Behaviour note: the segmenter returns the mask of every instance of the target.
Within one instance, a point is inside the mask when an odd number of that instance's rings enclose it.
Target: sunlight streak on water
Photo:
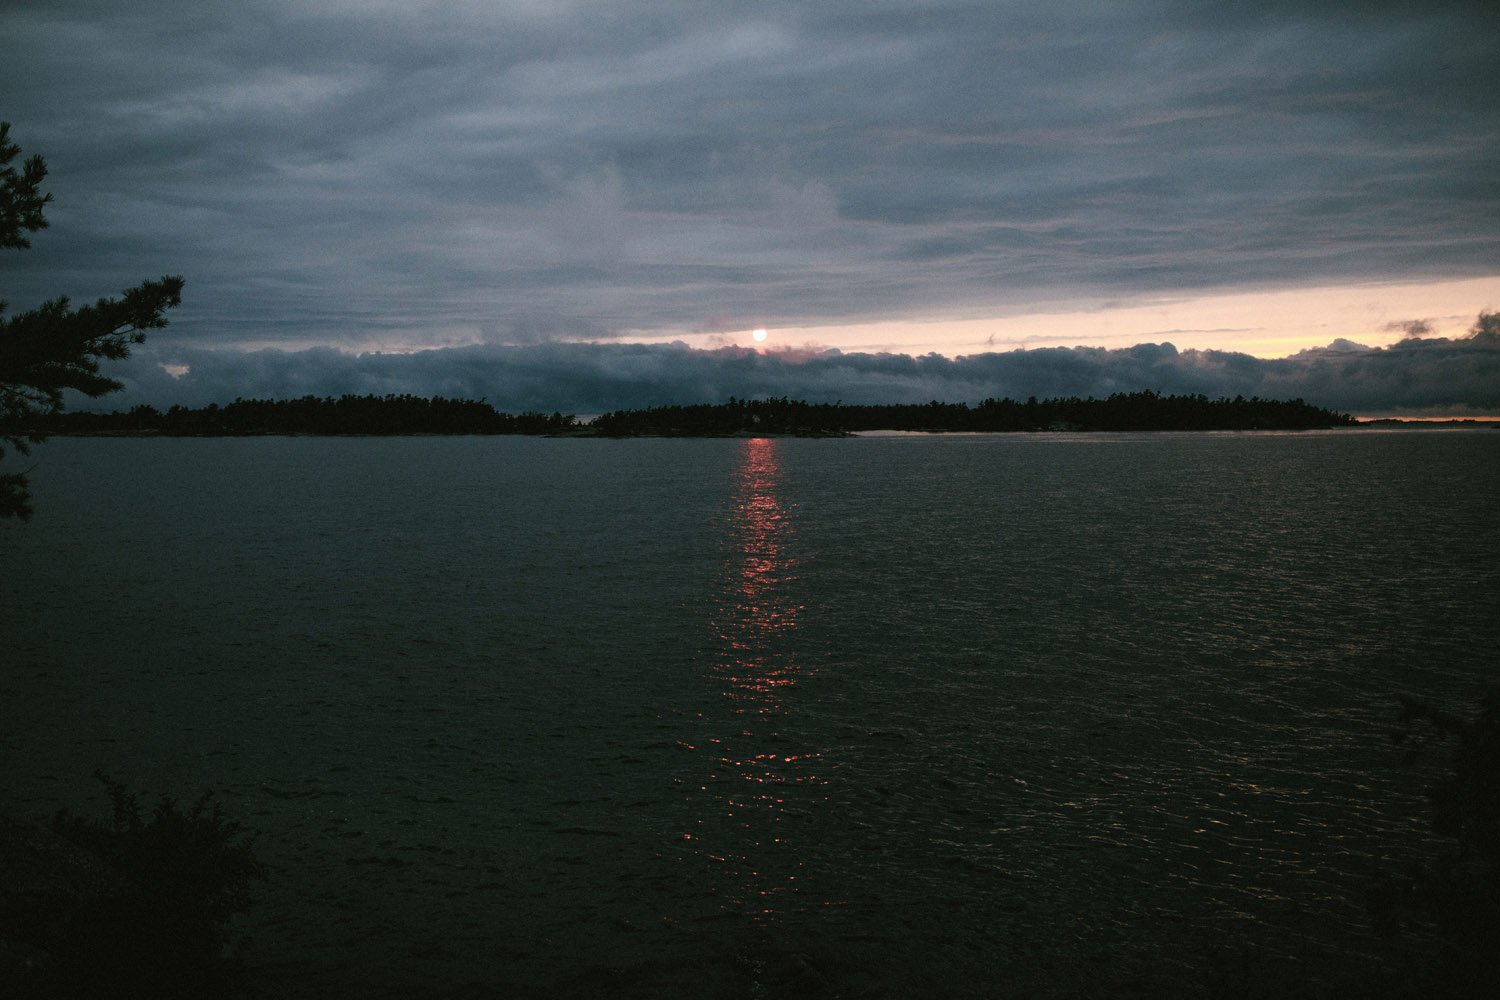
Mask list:
[[[724,655],[716,667],[729,686],[725,696],[748,703],[737,711],[774,712],[782,699],[780,689],[794,685],[801,668],[796,652],[794,632],[801,609],[788,590],[796,581],[797,562],[790,551],[793,531],[790,515],[783,510],[779,496],[781,472],[774,439],[758,438],[745,441],[742,463],[737,471],[733,509],[729,523],[732,551],[724,599],[720,608],[719,636]]]
[[[713,669],[730,709],[721,735],[710,738],[716,762],[700,790],[706,797],[705,811],[686,838],[730,871],[722,906],[763,919],[792,905],[802,866],[787,812],[810,808],[809,800],[823,800],[820,752],[789,746],[779,729],[804,668],[796,634],[802,607],[794,590],[797,579],[793,517],[781,501],[782,475],[777,440],[758,438],[744,441],[728,519],[723,591],[713,628],[718,640]]]

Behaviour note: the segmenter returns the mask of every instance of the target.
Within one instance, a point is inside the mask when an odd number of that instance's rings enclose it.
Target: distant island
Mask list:
[[[524,435],[623,437],[652,436],[841,436],[863,431],[962,432],[1292,430],[1361,426],[1355,418],[1297,400],[1282,401],[1243,397],[1211,399],[1203,395],[1166,395],[1149,391],[1113,394],[1107,398],[987,399],[976,405],[948,403],[869,405],[811,403],[785,398],[735,399],[719,404],[673,405],[608,412],[583,422],[572,415],[526,411],[516,415],[499,411],[486,402],[406,395],[321,397],[309,396],[291,400],[243,400],[197,408],[174,406],[164,411],[145,405],[114,413],[63,412],[38,420],[29,430],[41,435],[217,436],[308,435]]]
[[[958,432],[1288,430],[1356,426],[1354,418],[1296,400],[1278,401],[1244,397],[1211,399],[1203,395],[1164,395],[1150,391],[1116,393],[1104,399],[1070,397],[1040,400],[987,399],[976,405],[937,402],[887,405],[813,404],[786,399],[734,400],[718,405],[663,406],[640,410],[623,410],[598,416],[588,426],[598,434],[608,436],[665,435],[715,436],[754,433],[803,435],[844,434],[865,431]]]

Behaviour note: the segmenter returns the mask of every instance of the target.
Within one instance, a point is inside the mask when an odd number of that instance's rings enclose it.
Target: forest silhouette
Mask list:
[[[842,435],[862,431],[971,432],[1293,430],[1356,426],[1354,418],[1299,400],[1282,401],[1243,397],[1211,399],[1203,395],[1165,395],[1151,390],[1113,394],[1107,398],[987,399],[977,405],[946,403],[868,405],[813,403],[785,398],[735,399],[719,404],[670,405],[605,413],[586,421],[558,412],[504,413],[486,402],[409,395],[310,397],[288,400],[244,400],[193,408],[176,405],[164,411],[145,405],[111,413],[67,412],[36,417],[30,430],[37,434],[208,436],[294,435],[567,435],[621,437],[642,436]]]

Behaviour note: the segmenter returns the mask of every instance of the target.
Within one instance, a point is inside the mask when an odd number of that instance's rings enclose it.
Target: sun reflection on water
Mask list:
[[[781,472],[775,439],[757,438],[748,440],[737,475],[737,488],[729,524],[732,541],[731,572],[717,622],[721,647],[716,669],[727,681],[726,697],[740,703],[739,712],[773,713],[779,707],[783,689],[795,685],[800,666],[789,642],[802,609],[787,592],[797,578],[797,562],[789,550],[793,525],[778,496]]]
[[[765,917],[794,905],[802,863],[787,821],[793,811],[802,816],[824,798],[820,753],[792,745],[785,723],[794,710],[792,691],[806,675],[796,642],[799,619],[805,607],[797,601],[798,562],[794,552],[794,520],[781,497],[782,469],[777,440],[760,438],[744,441],[727,528],[728,546],[724,583],[712,625],[716,639],[712,669],[723,685],[725,733],[711,738],[707,747],[714,756],[711,773],[700,788],[708,795],[695,830],[683,836],[729,876],[721,902],[724,907]]]

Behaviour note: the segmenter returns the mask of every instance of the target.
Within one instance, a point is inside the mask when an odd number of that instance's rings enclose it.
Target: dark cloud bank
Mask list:
[[[163,272],[185,274],[190,291],[173,327],[203,346],[529,344],[661,331],[800,327],[980,311],[1022,315],[1030,304],[1176,292],[1483,276],[1500,272],[1494,57],[1500,10],[1493,2],[1188,3],[1183,0],[1080,0],[1066,5],[976,0],[618,0],[614,3],[282,0],[58,0],[0,3],[0,111],[25,149],[49,158],[53,227],[6,263],[4,297],[21,309],[63,292],[86,300]],[[753,381],[751,362],[626,350],[561,373],[556,396],[592,400],[620,365]],[[960,385],[1044,361],[912,363],[910,379]],[[481,369],[539,372],[576,349],[475,353]],[[826,359],[784,377],[793,381],[838,367],[863,386],[907,363]],[[1091,367],[1088,355],[1056,356],[1062,370]]]
[[[811,401],[871,403],[980,400],[987,397],[1105,396],[1113,392],[1154,389],[1168,393],[1296,398],[1357,415],[1500,415],[1500,316],[1486,316],[1466,338],[1409,338],[1387,348],[1370,348],[1347,341],[1273,360],[1214,350],[1179,350],[1170,344],[1144,344],[1125,349],[1053,348],[981,354],[957,358],[799,350],[763,353],[744,348],[696,349],[681,345],[567,343],[449,348],[406,354],[348,354],[331,349],[243,352],[149,344],[114,372],[127,383],[124,393],[99,402],[110,406],[226,403],[236,398],[288,398],[309,395],[410,393],[486,399],[502,410],[556,410],[584,414],[670,403],[720,402],[729,397],[787,396]],[[186,366],[188,371],[175,379],[163,365]]]
[[[1036,303],[1128,300],[1131,295],[1487,276],[1500,273],[1494,54],[1500,10],[1493,2],[1188,3],[1183,0],[1079,0],[1073,4],[932,0],[514,2],[270,0],[0,2],[0,112],[25,150],[48,157],[51,227],[6,260],[2,295],[20,310],[62,293],[84,301],[164,272],[185,274],[189,291],[170,328],[121,369],[129,388],[104,406],[392,391],[486,398],[501,408],[580,411],[766,394],[884,402],[1094,394],[1137,389],[1302,398],[1355,413],[1500,412],[1495,337],[1439,341],[1415,324],[1397,346],[1373,351],[1345,343],[1279,360],[1158,345],[1040,350],[959,357],[720,351],[623,343],[635,332],[793,328],[881,319],[1027,313]],[[432,349],[401,355],[350,354],[373,343]]]

